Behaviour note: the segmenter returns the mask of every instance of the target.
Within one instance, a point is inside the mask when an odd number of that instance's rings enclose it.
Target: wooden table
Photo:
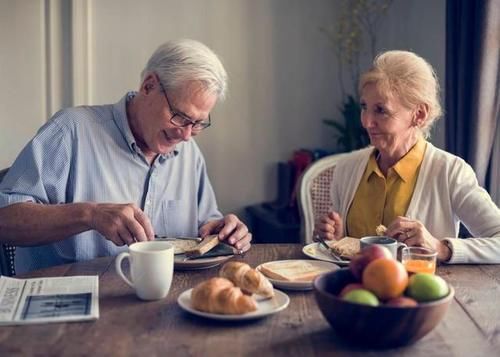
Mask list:
[[[337,338],[317,308],[313,292],[287,292],[291,300],[289,307],[280,313],[259,320],[243,322],[220,322],[202,319],[184,312],[175,302],[179,294],[201,281],[217,274],[218,268],[195,271],[175,272],[171,291],[166,299],[153,302],[144,302],[137,299],[132,290],[118,276],[115,271],[113,258],[107,257],[85,262],[59,266],[34,272],[24,277],[81,275],[96,274],[100,275],[100,317],[97,321],[5,327],[0,327],[0,356],[62,355],[157,356],[311,356],[318,355],[341,356],[451,356],[500,356],[500,265],[482,266],[442,266],[437,272],[455,287],[456,296],[443,321],[430,334],[411,346],[387,350],[367,350],[345,344]],[[256,244],[243,260],[254,266],[266,261],[295,258],[305,258],[299,244]]]

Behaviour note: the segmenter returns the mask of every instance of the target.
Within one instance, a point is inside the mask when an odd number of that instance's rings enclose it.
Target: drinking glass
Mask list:
[[[406,269],[409,274],[422,273],[427,273],[434,274],[436,269],[437,252],[431,249],[422,247],[407,247],[402,249],[402,253],[401,260]]]

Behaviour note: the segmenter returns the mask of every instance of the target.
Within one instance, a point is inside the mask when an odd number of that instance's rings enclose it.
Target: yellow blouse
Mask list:
[[[359,237],[375,235],[375,228],[381,224],[387,226],[398,216],[404,216],[408,208],[415,186],[422,161],[425,153],[426,141],[422,138],[412,147],[408,153],[389,169],[386,178],[381,171],[376,160],[376,149],[370,157],[366,168],[348,212],[347,219],[347,235],[353,237]]]

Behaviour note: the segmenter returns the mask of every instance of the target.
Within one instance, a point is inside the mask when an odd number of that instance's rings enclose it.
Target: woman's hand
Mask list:
[[[385,234],[398,240],[399,241],[404,243],[409,246],[415,246],[428,248],[437,251],[438,255],[437,258],[441,261],[446,261],[450,259],[451,255],[451,249],[444,243],[430,234],[430,233],[420,221],[411,219],[406,217],[398,216],[389,226]]]
[[[316,222],[313,234],[314,236],[318,235],[325,240],[340,240],[343,236],[343,224],[341,216],[336,212],[333,211],[320,218],[319,222]]]

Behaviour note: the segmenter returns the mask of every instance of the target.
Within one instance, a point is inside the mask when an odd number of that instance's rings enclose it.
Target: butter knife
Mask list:
[[[318,235],[316,235],[315,237],[314,235],[314,240],[322,245],[327,251],[335,260],[342,261],[344,260],[334,252],[332,248],[327,244],[323,238]]]

